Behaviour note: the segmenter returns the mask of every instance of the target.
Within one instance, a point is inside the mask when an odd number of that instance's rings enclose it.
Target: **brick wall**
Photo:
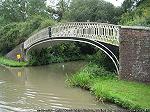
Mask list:
[[[14,60],[17,60],[17,56],[16,58],[17,54],[21,54],[21,58],[22,56],[21,60],[24,60],[23,47],[23,43],[19,45],[14,49],[7,54],[6,57]]]
[[[120,31],[120,45],[119,50],[120,54],[120,78],[123,79],[138,81],[143,82],[150,82],[150,31],[149,29],[127,28],[121,28]]]

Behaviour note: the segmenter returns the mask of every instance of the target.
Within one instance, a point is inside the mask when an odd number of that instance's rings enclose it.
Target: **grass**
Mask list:
[[[101,67],[100,68],[96,65],[93,64],[91,65],[92,64],[88,65],[81,71],[77,73],[70,78],[67,78],[67,82],[70,86],[79,87],[90,90],[92,94],[94,94],[98,100],[107,101],[112,102],[124,108],[131,109],[150,109],[150,86],[142,83],[132,82],[120,80],[112,73],[107,71],[104,72],[105,69]],[[97,72],[91,72],[93,71],[92,69],[99,71],[102,71],[100,72],[104,74],[94,74]]]
[[[91,90],[97,98],[101,98],[105,101],[107,101],[107,100],[115,103],[125,108],[134,109],[150,109],[150,87],[146,85],[142,84],[124,81],[112,79],[108,79],[106,80],[101,80],[97,81],[91,86]]]
[[[0,56],[0,64],[3,65],[13,67],[22,67],[27,66],[27,63],[25,62],[20,62],[12,60],[2,56]]]

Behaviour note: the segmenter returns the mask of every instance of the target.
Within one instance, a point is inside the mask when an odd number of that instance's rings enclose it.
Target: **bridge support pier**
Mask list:
[[[17,60],[17,54],[20,54],[21,56],[21,61],[24,61],[25,59],[25,54],[24,47],[24,43],[22,43],[19,45],[14,49],[7,54],[6,57],[10,59],[18,61]]]
[[[119,48],[120,56],[120,78],[123,79],[136,81],[141,82],[150,82],[150,30],[148,29],[138,28],[134,28],[124,27],[120,29],[120,44]]]

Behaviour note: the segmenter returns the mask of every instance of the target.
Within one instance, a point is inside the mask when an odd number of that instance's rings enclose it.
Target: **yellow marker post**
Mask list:
[[[17,54],[17,58],[20,63],[21,55],[22,54]]]
[[[22,75],[21,71],[20,73],[19,71],[17,74],[18,77],[21,77]]]

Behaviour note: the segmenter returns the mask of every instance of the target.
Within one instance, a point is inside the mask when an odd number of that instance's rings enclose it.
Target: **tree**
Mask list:
[[[46,11],[47,9],[46,4],[46,0],[26,0],[28,1],[27,6],[27,14],[28,16],[35,15],[37,14],[38,16],[38,14],[43,15],[47,13]]]
[[[122,7],[124,10],[124,12],[130,11],[134,9],[136,7],[143,1],[145,0],[125,0],[122,5]]]
[[[47,6],[46,5],[46,0],[0,0],[0,44],[0,53],[2,53],[4,54],[8,52],[13,49],[13,48],[26,40],[29,36],[33,32],[36,30],[40,30],[41,29],[49,26],[55,23],[54,22],[52,19],[52,16],[49,11]]]
[[[66,11],[65,12],[63,16],[63,19],[70,21],[77,21],[82,22],[82,21],[86,22],[88,20],[93,21],[106,22],[113,23],[117,24],[118,20],[118,16],[121,14],[121,10],[122,9],[118,8],[117,8],[110,3],[102,0],[73,0],[70,2],[69,9]],[[119,9],[120,9],[119,11],[118,9]]]
[[[126,11],[124,7],[124,10],[125,12],[123,14],[120,21],[120,24],[125,25],[133,25],[140,26],[138,25],[143,26],[150,26],[150,7],[149,9],[150,4],[150,0],[135,0],[137,1],[133,0],[135,1],[134,5],[130,5],[133,7],[131,8],[126,8]],[[125,1],[124,4],[122,5],[125,5]]]
[[[22,2],[23,4],[24,0],[23,1],[19,0],[6,0],[1,2],[0,15],[3,16],[5,21],[9,21],[12,22],[13,21],[14,22],[22,20],[23,22],[24,18],[25,18],[23,12],[24,14],[24,8],[21,7],[23,7]]]
[[[29,17],[33,15],[38,15],[49,16],[49,13],[47,11],[46,2],[45,4],[46,0],[1,0],[0,3],[0,16],[4,18],[5,21],[12,22],[17,22],[24,21]]]
[[[64,1],[66,0],[59,0],[58,4],[56,5],[57,9],[56,10],[56,14],[58,14],[58,18],[59,16],[58,20],[61,20],[64,15],[65,12],[68,11],[70,0]]]

